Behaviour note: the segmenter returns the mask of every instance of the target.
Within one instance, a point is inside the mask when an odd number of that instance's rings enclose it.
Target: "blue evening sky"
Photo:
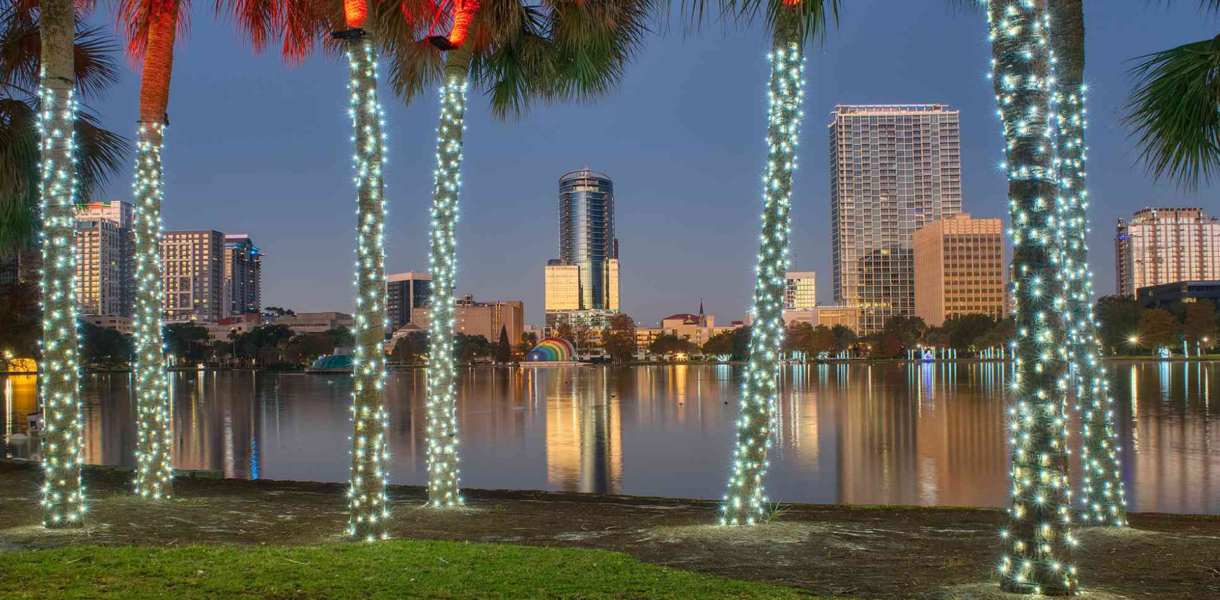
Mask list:
[[[489,116],[484,99],[472,93],[467,122],[457,292],[483,298],[524,300],[527,323],[543,322],[543,266],[557,254],[557,178],[568,170],[587,166],[608,173],[615,183],[622,270],[622,307],[644,325],[672,313],[696,311],[700,298],[720,323],[742,318],[750,302],[758,234],[765,123],[766,37],[760,26],[725,31],[715,24],[687,37],[673,21],[667,33],[651,37],[616,94],[596,104],[540,107],[521,121],[499,122]],[[344,65],[321,56],[298,68],[285,68],[274,54],[257,56],[202,3],[196,3],[192,35],[177,47],[165,160],[164,221],[167,229],[211,228],[228,233],[248,233],[265,252],[263,302],[302,311],[351,310],[355,219]],[[983,17],[950,13],[942,0],[851,0],[822,47],[809,49],[801,167],[794,184],[792,269],[817,271],[820,302],[832,302],[827,126],[834,104],[944,103],[962,111],[964,209],[978,217],[1005,217],[1005,182],[997,169],[1002,145],[990,83],[984,78],[989,57]],[[1200,16],[1189,1],[1172,10],[1149,8],[1140,0],[1088,0],[1087,15],[1091,124],[1090,189],[1094,202],[1091,247],[1099,294],[1114,293],[1113,233],[1115,220],[1145,206],[1200,205],[1220,214],[1215,187],[1189,195],[1145,178],[1119,117],[1130,84],[1124,74],[1132,57],[1215,35],[1217,21]],[[437,103],[434,94],[408,108],[386,93],[391,155],[386,178],[389,205],[388,271],[425,270]],[[108,127],[132,136],[137,118],[138,73],[125,66],[121,83],[108,98],[92,103]],[[130,168],[96,199],[130,199]]]

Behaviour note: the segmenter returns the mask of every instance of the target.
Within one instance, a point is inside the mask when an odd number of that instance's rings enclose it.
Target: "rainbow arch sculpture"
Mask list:
[[[546,338],[526,354],[526,361],[531,362],[570,362],[575,361],[575,350],[572,344],[566,340],[559,338]]]

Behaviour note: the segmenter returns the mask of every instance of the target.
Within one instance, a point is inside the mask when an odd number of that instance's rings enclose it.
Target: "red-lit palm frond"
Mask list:
[[[349,28],[349,18],[363,12],[359,27],[374,31],[379,43],[392,45],[395,40],[417,40],[422,34],[421,27],[426,29],[427,19],[415,15],[431,15],[436,5],[432,0],[358,0],[354,5],[348,0],[216,0],[216,15],[225,15],[234,20],[238,30],[247,36],[256,51],[261,51],[271,44],[278,41],[282,58],[290,64],[299,63],[321,47],[334,56],[343,52],[342,45],[331,37],[331,33]]]
[[[126,50],[129,57],[133,62],[142,61],[147,47],[150,28],[161,19],[172,14],[176,21],[176,36],[182,38],[189,34],[190,16],[190,0],[115,0],[116,26],[126,39]]]
[[[451,4],[442,20],[451,40],[458,39],[471,51],[470,84],[489,96],[492,113],[498,117],[523,116],[536,101],[591,100],[610,92],[620,80],[625,66],[641,47],[655,5],[654,0],[543,0],[539,5],[527,5],[518,0],[479,0],[478,5]],[[394,55],[390,80],[397,94],[406,102],[443,81],[443,52],[431,44],[402,44]],[[454,35],[464,22],[466,35]]]

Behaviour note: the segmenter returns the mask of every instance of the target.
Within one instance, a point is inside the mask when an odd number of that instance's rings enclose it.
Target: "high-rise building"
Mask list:
[[[786,272],[785,299],[784,310],[802,310],[817,307],[815,272]]]
[[[476,302],[471,294],[455,299],[454,326],[455,333],[463,333],[469,336],[482,336],[493,344],[497,343],[502,329],[506,330],[510,344],[516,345],[521,342],[524,326],[523,302],[518,300],[506,301]],[[426,331],[429,329],[431,311],[426,308],[417,308],[413,311],[412,324]]]
[[[169,323],[194,320],[214,323],[225,316],[225,237],[223,233],[211,230],[164,231],[161,245],[166,319]]]
[[[979,313],[1002,319],[1005,314],[1005,279],[1006,267],[1003,256],[1003,227],[1001,219],[972,219],[968,213],[959,213],[943,220],[931,223],[914,234],[915,313],[930,326],[942,326],[947,318],[959,315]]]
[[[387,317],[391,328],[396,329],[403,327],[412,322],[413,311],[418,308],[425,308],[430,305],[432,280],[430,273],[409,271],[404,273],[392,274],[387,277],[386,294]]]
[[[1201,208],[1146,208],[1136,212],[1130,221],[1119,219],[1115,238],[1117,290],[1120,295],[1135,296],[1136,289],[1183,281],[1220,281],[1220,219],[1206,215]]]
[[[559,200],[558,204],[560,261],[564,264],[580,266],[581,309],[610,309],[610,260],[618,258],[615,234],[614,185],[607,175],[586,168],[565,174],[559,181]]]
[[[612,181],[604,174],[586,168],[566,173],[559,181],[559,258],[548,261],[545,273],[546,309],[548,328],[556,327],[558,323],[605,323],[607,315],[620,311],[619,248],[615,233],[614,194]],[[560,314],[583,311],[582,315]]]
[[[131,317],[135,291],[134,266],[135,262],[134,233],[134,205],[116,200],[107,203],[96,202],[78,206],[76,210],[77,277],[76,292],[78,311],[83,314],[116,317]]]
[[[890,316],[915,314],[913,234],[927,224],[961,212],[961,181],[959,112],[938,104],[921,105],[838,105],[832,113],[834,119],[829,125],[833,281],[835,303],[859,308],[859,334],[879,332]]]
[[[224,272],[225,316],[261,312],[261,268],[263,255],[258,247],[253,244],[248,235],[242,234],[225,235]]]

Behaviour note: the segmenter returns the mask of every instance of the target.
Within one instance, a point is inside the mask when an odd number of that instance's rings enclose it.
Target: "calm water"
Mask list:
[[[460,385],[462,484],[468,487],[566,490],[680,497],[718,498],[723,493],[736,413],[735,394],[742,369],[725,366],[655,366],[632,368],[580,367],[527,369],[485,368],[465,370]],[[784,373],[781,419],[767,485],[777,501],[1002,506],[1008,489],[1003,390],[1007,375],[998,364],[922,365],[895,364],[789,367]],[[177,463],[180,468],[220,470],[228,477],[347,481],[350,377],[242,372],[174,374]],[[1120,437],[1126,459],[1124,476],[1134,511],[1220,514],[1220,450],[1213,438],[1220,436],[1220,363],[1136,363],[1115,363]],[[129,375],[87,375],[84,383],[89,463],[131,465],[134,461],[133,400]],[[393,483],[425,484],[424,399],[423,371],[394,373],[387,401],[392,417]],[[4,379],[6,438],[25,429],[25,415],[36,407],[33,376]],[[10,455],[23,452],[9,443]]]

